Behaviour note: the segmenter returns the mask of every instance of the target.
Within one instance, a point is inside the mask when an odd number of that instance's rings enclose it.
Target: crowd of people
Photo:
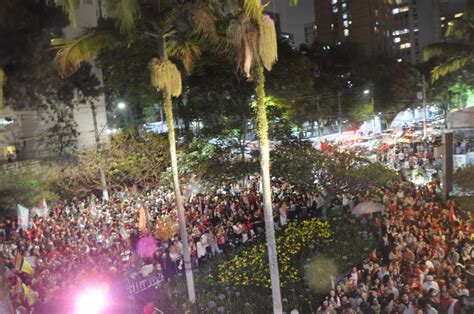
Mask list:
[[[361,190],[351,197],[360,200],[372,200],[384,204],[384,212],[378,217],[362,217],[371,223],[380,240],[376,250],[370,254],[362,264],[353,266],[336,284],[319,307],[316,313],[382,313],[425,314],[447,313],[451,314],[472,313],[474,309],[473,295],[474,291],[474,251],[472,247],[472,236],[474,231],[471,212],[462,210],[452,200],[444,204],[439,197],[439,177],[435,175],[431,177],[428,183],[415,185],[416,177],[410,173],[415,169],[423,171],[437,167],[433,152],[433,145],[428,142],[413,144],[399,144],[379,154],[378,159],[404,171],[405,179],[401,178],[380,189]],[[347,206],[352,207],[353,203],[345,202]]]
[[[28,230],[18,229],[15,225],[15,220],[9,217],[5,221],[2,252],[9,262],[7,274],[14,306],[25,313],[49,313],[52,305],[58,308],[67,308],[73,305],[78,292],[88,286],[109,283],[115,294],[126,297],[119,287],[126,287],[124,275],[145,265],[152,265],[162,272],[164,279],[168,280],[183,270],[183,248],[178,234],[161,241],[154,234],[153,226],[156,220],[168,214],[176,221],[174,197],[172,189],[160,186],[138,192],[134,191],[123,191],[115,193],[109,202],[97,203],[94,197],[60,202],[54,206],[46,217],[31,216]],[[192,195],[184,200],[189,244],[193,268],[198,268],[200,264],[230,248],[253,240],[264,231],[263,212],[258,178],[248,181],[246,188],[235,186],[230,190],[207,194]],[[273,197],[276,224],[283,226],[288,221],[314,214],[316,209],[324,200],[316,194],[300,194],[284,182],[273,180]],[[152,236],[157,242],[153,255],[141,256],[138,247],[142,238]],[[139,207],[146,207],[150,217],[148,230],[139,230]],[[27,262],[33,269],[23,269],[18,264],[19,258]]]
[[[438,183],[419,186],[402,179],[389,183],[385,188],[373,187],[349,191],[342,182],[338,182],[326,173],[331,191],[321,184],[310,193],[302,193],[283,181],[272,179],[273,207],[275,226],[282,227],[290,220],[301,219],[318,214],[321,208],[326,209],[336,202],[348,209],[365,200],[381,201],[386,209],[382,215],[363,218],[369,219],[380,238],[379,248],[361,265],[355,265],[347,275],[343,276],[318,309],[318,313],[447,313],[451,314],[468,313],[467,296],[472,295],[473,255],[470,237],[472,233],[469,217],[458,215],[463,212],[452,202],[444,205],[437,196]],[[127,275],[145,265],[152,265],[168,280],[183,270],[183,248],[178,234],[164,240],[154,234],[153,224],[166,214],[175,219],[173,190],[161,185],[139,192],[135,189],[117,192],[106,202],[95,202],[95,197],[65,201],[55,204],[45,217],[31,217],[28,230],[17,229],[14,219],[6,219],[1,250],[9,262],[6,274],[13,302],[18,313],[52,313],[50,305],[63,309],[73,306],[78,290],[94,284],[108,283],[109,289],[127,299],[121,288],[126,286]],[[258,178],[248,181],[245,187],[235,186],[228,190],[212,193],[187,195],[185,203],[188,237],[193,269],[232,247],[252,241],[264,232],[263,210]],[[390,154],[399,158],[393,162],[402,163],[418,154],[418,165],[432,165],[436,159],[431,158],[432,146],[397,146],[380,158],[388,163]],[[142,238],[152,236],[157,242],[152,255],[142,256],[138,247]],[[146,207],[151,218],[146,231],[139,228],[140,207]],[[32,269],[24,268],[25,261]]]

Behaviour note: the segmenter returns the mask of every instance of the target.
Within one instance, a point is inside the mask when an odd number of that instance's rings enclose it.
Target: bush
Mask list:
[[[46,173],[41,172],[37,174],[28,171],[26,172],[14,173],[6,174],[0,182],[0,216],[11,215],[15,214],[17,205],[20,204],[28,208],[36,206],[41,198],[44,196],[48,203],[59,201],[59,196],[54,192],[52,187],[48,180]]]
[[[314,238],[320,242],[327,240],[332,236],[328,222],[315,218],[310,220],[297,223],[289,223],[283,232],[279,233],[276,238],[280,277],[280,282],[282,287],[301,278],[298,265],[295,265],[295,259],[305,247],[309,245]],[[218,270],[217,279],[219,283],[237,286],[253,286],[270,289],[270,277],[267,259],[268,259],[267,246],[265,243],[260,243],[244,250],[234,256],[231,260],[218,265]]]
[[[280,249],[284,247],[286,252],[279,252],[280,270],[280,277],[282,284],[282,301],[284,311],[289,312],[295,308],[301,313],[314,313],[323,298],[329,291],[330,275],[337,277],[340,271],[348,270],[349,263],[361,263],[375,245],[369,226],[357,222],[347,213],[339,210],[330,212],[330,222],[314,219],[299,223],[293,223],[276,233],[277,243],[281,246],[281,239],[288,237]],[[168,283],[159,294],[157,304],[170,307],[169,313],[231,313],[272,313],[271,288],[270,290],[265,241],[260,239],[253,243],[235,248],[216,257],[206,264],[201,266],[195,276],[197,304],[193,306],[188,302],[185,281],[182,277]],[[314,281],[307,271],[313,260],[315,264],[325,263],[319,266],[324,269],[322,280],[325,285],[318,288],[310,286],[310,281]],[[291,232],[294,236],[287,236]]]

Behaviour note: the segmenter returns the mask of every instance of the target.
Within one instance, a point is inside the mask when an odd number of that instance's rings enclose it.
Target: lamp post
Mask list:
[[[100,137],[102,133],[105,129],[107,125],[107,123],[105,123],[105,124],[101,131],[99,132],[98,128],[96,108],[94,104],[92,102],[91,107],[95,137],[96,147],[97,152],[100,153]],[[109,196],[106,177],[104,169],[100,166],[99,171],[102,189],[103,191],[103,200],[107,201],[109,200]],[[116,109],[122,110],[126,108],[126,104],[124,102],[120,102],[114,110],[114,113]]]
[[[369,89],[365,89],[367,90],[364,90],[364,94],[367,95],[371,94],[371,102],[373,114],[372,123],[372,130],[374,138],[375,138],[376,129],[375,120],[375,110],[374,95]]]

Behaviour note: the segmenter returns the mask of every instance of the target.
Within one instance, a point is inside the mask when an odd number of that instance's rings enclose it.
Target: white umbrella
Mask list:
[[[356,205],[352,210],[352,215],[358,216],[383,211],[383,206],[382,204],[370,201],[365,201],[367,202],[362,202]]]

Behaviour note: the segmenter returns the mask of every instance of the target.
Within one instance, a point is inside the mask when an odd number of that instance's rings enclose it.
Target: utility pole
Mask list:
[[[100,154],[100,134],[98,128],[96,113],[96,108],[94,104],[92,102],[91,107],[95,135],[96,149],[99,154]],[[99,171],[103,193],[103,200],[107,201],[109,200],[109,196],[107,187],[107,183],[104,169],[100,166]]]
[[[426,102],[426,85],[425,76],[423,73],[422,78],[422,93],[423,111],[423,138],[425,139],[427,136],[427,121]]]
[[[341,100],[341,93],[339,90],[337,94],[338,110],[338,119],[339,135],[342,136],[342,123],[341,119],[342,115]]]
[[[320,95],[317,95],[316,98],[317,111],[318,117],[317,121],[318,125],[318,130],[317,128],[318,134],[319,141],[321,141],[321,128],[320,123],[321,125],[320,112]]]
[[[376,123],[375,118],[376,116],[375,109],[374,92],[372,92],[371,97],[371,103],[373,112],[372,127],[372,132],[375,139],[376,129]]]

